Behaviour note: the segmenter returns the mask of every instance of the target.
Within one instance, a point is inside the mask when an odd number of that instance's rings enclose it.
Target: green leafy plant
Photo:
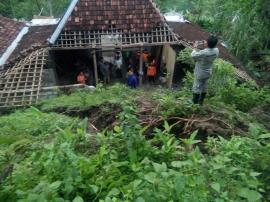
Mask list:
[[[124,95],[126,99],[121,100],[122,111],[118,114],[116,124],[109,128],[88,134],[88,118],[80,120],[53,113],[46,113],[33,108],[0,117],[1,123],[7,123],[15,128],[10,122],[11,118],[19,117],[16,137],[23,138],[15,142],[10,142],[0,145],[0,165],[1,173],[8,173],[0,180],[0,201],[161,201],[258,201],[269,200],[270,183],[269,174],[270,148],[268,131],[254,121],[246,135],[222,137],[217,136],[200,139],[202,134],[196,131],[189,134],[180,134],[174,123],[165,121],[156,127],[141,125],[138,115],[137,96],[146,96],[146,91],[124,91],[125,87],[117,85],[108,89],[103,87],[94,94],[98,96],[106,92],[119,97]],[[195,113],[203,115],[205,108],[198,109],[187,102],[189,95],[187,91],[173,91],[159,89],[147,94],[158,105],[151,116],[157,113],[159,118],[164,118],[176,115],[191,117]],[[226,121],[238,121],[243,118],[249,123],[250,114],[237,111],[232,107],[220,102],[215,98],[220,105],[209,104],[214,112],[226,108]],[[46,123],[37,120],[32,129],[23,134],[24,123],[23,119],[33,119],[42,120]],[[4,129],[9,132],[14,129]],[[24,135],[19,137],[19,133]],[[178,133],[181,138],[177,138]]]

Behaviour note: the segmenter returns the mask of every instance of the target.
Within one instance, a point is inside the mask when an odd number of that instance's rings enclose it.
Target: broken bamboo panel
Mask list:
[[[6,72],[4,76],[0,79],[6,80],[0,83],[5,85],[1,87],[0,92],[0,108],[15,107],[26,105],[30,105],[37,102],[39,96],[41,85],[43,69],[48,55],[48,48],[43,48],[33,52],[25,58],[15,64],[13,68]]]

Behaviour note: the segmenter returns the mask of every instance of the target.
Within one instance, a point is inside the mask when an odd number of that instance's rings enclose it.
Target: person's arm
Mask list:
[[[202,58],[203,58],[204,54],[204,50],[199,50],[198,47],[198,41],[196,41],[193,46],[193,50],[191,54],[191,56],[194,60],[198,60]]]
[[[191,57],[195,60],[199,60],[203,58],[204,56],[204,51],[203,50],[197,51],[199,50],[194,49],[191,54]]]

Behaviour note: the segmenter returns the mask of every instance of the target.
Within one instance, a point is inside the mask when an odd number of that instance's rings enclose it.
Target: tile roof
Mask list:
[[[14,51],[13,52],[9,59],[9,61],[16,59],[22,55],[23,56],[27,55],[29,51],[30,52],[31,52],[36,49],[39,48],[46,46],[47,46],[47,40],[53,32],[56,26],[57,25],[47,25],[45,26],[33,26],[29,27],[29,30],[27,34],[25,34]]]
[[[159,12],[155,6],[153,5],[152,0],[79,0],[67,22],[64,29],[65,31],[76,30],[108,30],[111,28],[123,30],[124,33],[129,31],[138,33],[143,32],[148,32],[159,25],[163,25],[163,16]]]
[[[11,19],[4,17],[0,15],[0,58],[2,55],[11,44],[17,36],[24,26],[26,24],[19,22],[15,21]]]

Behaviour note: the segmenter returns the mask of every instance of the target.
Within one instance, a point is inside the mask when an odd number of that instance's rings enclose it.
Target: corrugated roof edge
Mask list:
[[[50,44],[54,44],[57,39],[59,36],[66,23],[68,19],[72,13],[72,12],[79,0],[72,0],[72,1],[69,6],[67,10],[62,18],[59,23],[57,27],[52,35],[48,40],[48,41]]]

